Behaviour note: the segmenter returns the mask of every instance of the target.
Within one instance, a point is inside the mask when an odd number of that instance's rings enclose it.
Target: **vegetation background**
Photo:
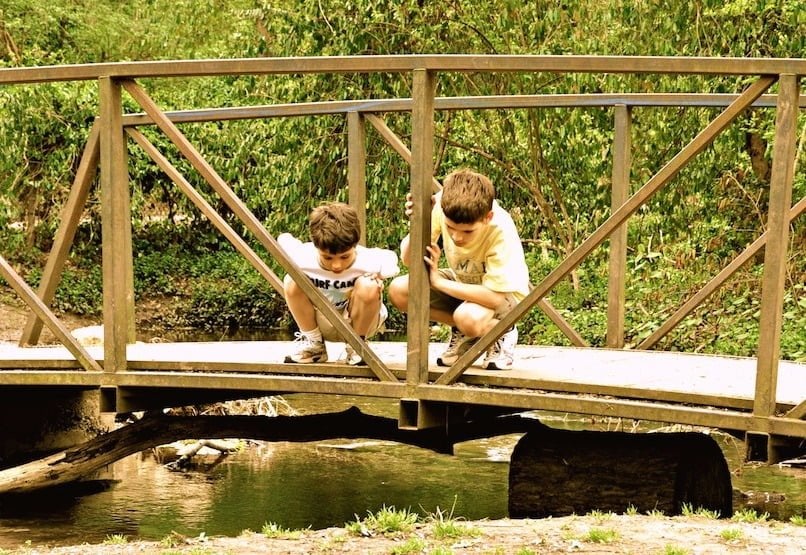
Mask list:
[[[512,1],[428,0],[138,0],[4,0],[0,6],[0,68],[135,60],[427,53],[643,55],[676,56],[803,57],[806,52],[806,0],[697,0],[677,3],[637,0]],[[613,112],[600,108],[443,112],[436,115],[435,173],[439,178],[458,166],[470,165],[491,176],[521,232],[534,283],[541,279],[609,214]],[[627,343],[633,345],[649,335],[685,300],[764,230],[775,110],[758,109],[747,112],[629,222],[629,271],[627,297]],[[241,328],[291,328],[284,302],[206,221],[134,143],[129,146],[133,203],[136,295],[139,303],[157,303],[159,327],[222,330]],[[0,87],[0,251],[34,287],[38,281],[98,103],[96,82]],[[323,200],[346,200],[346,121],[341,115],[182,125],[183,131],[275,236],[286,230],[303,237],[308,210]],[[145,80],[142,84],[164,110],[410,96],[410,76],[360,74]],[[629,92],[739,92],[750,82],[746,78],[564,74],[440,74],[439,96],[503,94]],[[762,257],[755,258],[658,346],[665,349],[747,355],[756,353]],[[717,109],[637,108],[633,112],[631,184],[636,190],[716,115]],[[372,131],[368,131],[368,243],[395,249],[404,233],[403,200],[409,187],[409,167]],[[57,311],[95,316],[101,312],[100,213],[97,192],[91,198],[54,305]],[[552,293],[551,301],[589,342],[602,345],[606,330],[607,250],[603,245]],[[806,227],[802,217],[792,225],[781,357],[806,361]],[[522,343],[567,344],[565,337],[535,309],[520,324]],[[153,128],[143,130],[223,214],[226,207]],[[806,114],[799,119],[794,200],[805,196],[804,149]],[[385,115],[386,122],[401,138],[411,136],[407,114]],[[405,330],[404,317],[393,311],[390,327]],[[3,284],[0,300],[13,300],[13,292]],[[124,95],[128,111],[141,111]]]

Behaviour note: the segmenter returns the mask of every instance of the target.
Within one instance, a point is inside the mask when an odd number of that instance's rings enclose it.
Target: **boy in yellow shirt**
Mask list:
[[[436,359],[439,366],[450,366],[484,334],[529,293],[529,277],[521,241],[511,216],[495,201],[495,188],[488,177],[468,169],[453,171],[445,178],[442,191],[435,195],[431,218],[431,244],[426,247],[425,261],[429,269],[430,287],[430,319],[452,326],[448,348]],[[483,362],[483,368],[506,370],[512,368],[515,347],[519,335],[514,325],[489,348]],[[407,312],[409,295],[408,275],[395,278],[389,286],[389,299],[402,312]],[[401,260],[407,267],[410,263],[409,234],[401,241]],[[439,262],[442,250],[437,243],[441,235],[448,268],[440,269]],[[412,199],[408,197],[406,205],[406,216],[411,216]]]

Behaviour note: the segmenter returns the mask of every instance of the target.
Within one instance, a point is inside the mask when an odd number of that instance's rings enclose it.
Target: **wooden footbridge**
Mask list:
[[[405,430],[443,426],[468,406],[491,407],[513,412],[533,409],[723,428],[745,436],[755,459],[775,461],[782,446],[803,446],[806,435],[806,363],[780,360],[780,341],[791,225],[806,209],[806,198],[793,199],[798,114],[806,105],[801,89],[806,59],[772,59],[539,56],[414,55],[401,56],[163,61],[0,69],[0,85],[35,85],[58,81],[95,80],[98,84],[99,114],[87,133],[87,143],[38,291],[34,291],[0,255],[2,275],[32,311],[18,345],[0,346],[0,394],[64,391],[98,392],[102,411],[123,412],[269,394],[301,392],[382,397],[400,400],[399,426]],[[413,197],[426,200],[434,187],[434,115],[439,110],[571,109],[585,106],[613,110],[612,214],[533,289],[530,295],[449,369],[435,367],[435,345],[429,343],[427,275],[423,266],[411,268],[411,286],[424,294],[411,296],[406,343],[364,343],[302,276],[258,218],[177,127],[178,123],[342,114],[347,121],[349,199],[366,219],[366,129],[371,126],[410,164]],[[338,363],[299,365],[281,363],[290,345],[280,342],[136,343],[135,338],[130,186],[126,157],[127,140],[137,143],[279,293],[282,280],[193,187],[172,162],[138,130],[145,125],[158,127],[267,251],[295,279],[351,345],[363,355],[369,366],[357,368]],[[766,230],[637,348],[624,349],[627,221],[746,109],[775,110],[776,122]],[[364,99],[227,108],[214,107],[176,112],[162,110],[144,88],[143,81],[168,78],[311,73],[390,73],[411,75],[411,99]],[[750,85],[735,94],[643,93],[436,97],[436,85],[441,75],[475,72],[615,73],[744,76]],[[653,351],[655,345],[743,265],[764,252],[758,352],[750,358]],[[98,167],[100,171],[103,264],[104,346],[83,347],[49,308]],[[631,110],[654,106],[717,107],[720,114],[630,196]],[[605,241],[610,248],[607,348],[592,348],[547,301],[551,290]],[[519,345],[512,371],[485,371],[472,364],[503,332],[536,306],[566,334],[573,347]],[[416,205],[411,224],[413,260],[421,258],[429,231],[428,204]],[[383,122],[384,113],[411,114],[410,146]],[[36,346],[44,324],[61,343],[56,346]],[[125,92],[144,112],[125,113],[122,99]]]

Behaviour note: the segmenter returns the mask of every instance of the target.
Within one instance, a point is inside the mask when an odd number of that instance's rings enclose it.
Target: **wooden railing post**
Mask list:
[[[430,336],[429,317],[429,282],[424,260],[426,242],[430,241],[430,220],[433,171],[434,119],[434,100],[436,84],[435,74],[424,69],[418,69],[413,72],[412,140],[411,187],[414,203],[410,226],[409,286],[410,290],[408,306],[407,337],[408,346],[407,367],[407,384],[427,383],[428,379],[428,348]]]
[[[627,238],[627,220],[610,236],[609,253],[608,303],[606,346],[613,348],[624,348],[625,293]],[[630,187],[631,145],[631,111],[625,104],[619,104],[614,107],[614,133],[611,200],[611,212],[618,210],[629,197]]]
[[[796,135],[798,114],[799,78],[795,75],[785,74],[780,76],[778,100],[776,111],[775,138],[773,154],[767,225],[768,240],[766,245],[762,283],[762,293],[754,409],[756,416],[771,416],[775,411],[778,370],[789,231],[789,213],[791,208],[795,158]]]
[[[103,76],[99,81],[99,99],[101,119],[100,140],[100,169],[102,233],[104,351],[104,368],[108,373],[126,370],[126,344],[135,342],[133,274],[130,197],[127,168],[127,153],[122,118],[121,86],[117,81]]]
[[[366,217],[367,194],[366,189],[366,133],[364,115],[354,111],[347,114],[348,144],[348,186],[349,204],[357,210],[361,227],[360,244],[366,245],[367,222]]]

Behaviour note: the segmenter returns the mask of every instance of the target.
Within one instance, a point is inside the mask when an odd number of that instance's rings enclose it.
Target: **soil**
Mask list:
[[[228,554],[281,554],[298,555],[319,553],[380,554],[404,553],[487,554],[565,554],[569,553],[668,554],[737,554],[802,555],[806,550],[806,527],[790,524],[763,522],[747,523],[698,517],[670,517],[639,515],[610,515],[604,514],[541,519],[475,521],[471,522],[452,521],[463,530],[453,538],[439,539],[435,537],[433,524],[420,524],[411,532],[388,535],[358,536],[343,528],[291,533],[292,538],[269,538],[260,533],[246,532],[235,538],[209,537],[192,538],[170,537],[160,542],[132,542],[117,544],[86,545],[48,549],[27,547],[19,549],[22,554],[85,555],[146,554],[161,555],[184,553],[199,555]]]
[[[118,544],[113,537],[103,544],[54,547],[24,545],[15,551],[0,551],[4,553],[70,555],[176,554],[185,553],[198,555],[239,554],[289,554],[298,555],[316,553],[382,554],[399,553],[508,554],[612,553],[635,554],[739,554],[806,555],[806,526],[771,521],[750,523],[700,517],[672,517],[641,515],[588,515],[541,519],[513,519],[455,522],[463,531],[453,538],[440,539],[436,537],[433,523],[418,524],[411,532],[388,535],[376,534],[354,535],[344,527],[288,533],[286,538],[270,538],[258,532],[245,532],[237,537],[168,537],[159,542],[138,541],[134,537]],[[0,341],[18,341],[27,317],[27,311],[21,306],[0,302]],[[71,315],[60,315],[61,321],[70,329],[100,324],[99,320]],[[53,342],[46,329],[42,338],[43,343]]]

